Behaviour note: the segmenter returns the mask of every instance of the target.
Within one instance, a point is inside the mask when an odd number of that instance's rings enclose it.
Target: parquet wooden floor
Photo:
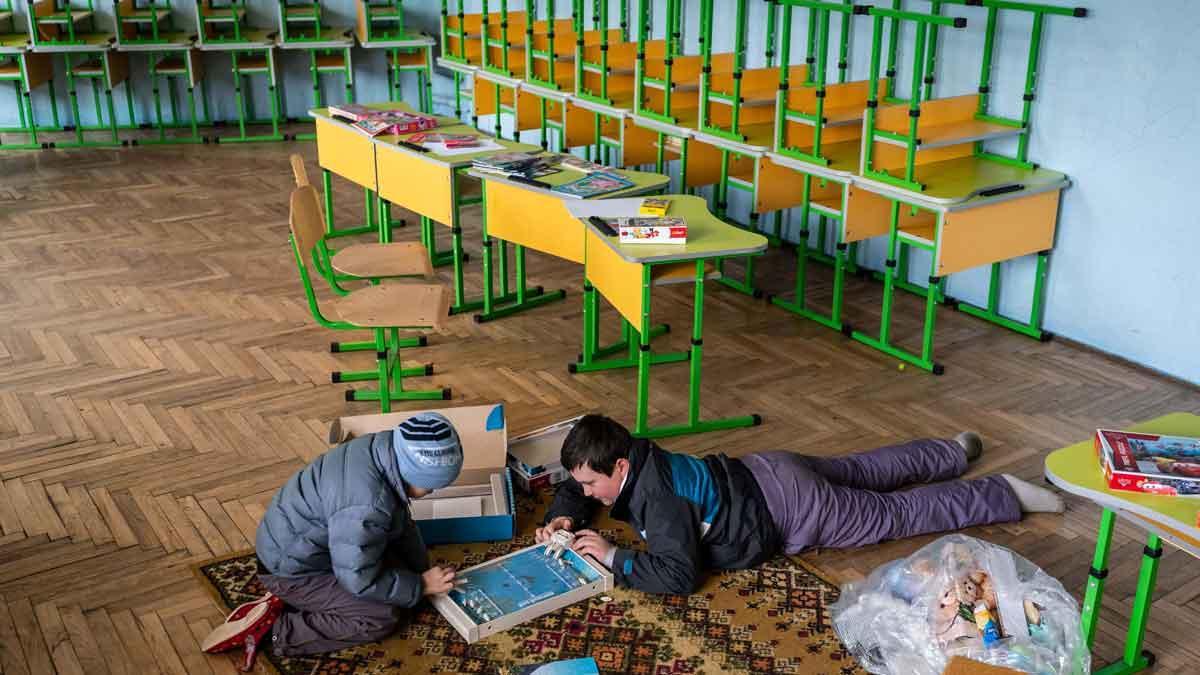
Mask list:
[[[196,642],[222,615],[190,574],[189,564],[248,546],[263,508],[277,487],[307,459],[324,450],[327,425],[338,414],[371,412],[371,404],[343,402],[343,385],[328,384],[329,371],[370,366],[369,356],[329,354],[330,333],[311,322],[287,242],[288,152],[303,151],[315,173],[315,149],[307,144],[6,153],[0,160],[0,668],[5,673],[231,673],[231,660],[200,655]],[[760,412],[767,422],[758,428],[667,440],[673,450],[738,454],[772,447],[834,455],[910,437],[979,429],[989,446],[973,474],[1006,471],[1037,480],[1047,451],[1086,437],[1097,425],[1122,425],[1178,410],[1200,412],[1198,390],[1060,341],[1042,345],[963,315],[940,310],[937,348],[948,372],[940,378],[909,369],[836,333],[715,285],[707,300],[704,413]],[[564,366],[579,349],[580,268],[532,254],[531,280],[570,291],[566,301],[482,326],[460,316],[409,357],[438,365],[432,383],[453,387],[456,404],[505,401],[514,432],[594,409],[631,422],[633,372],[571,376]],[[1066,516],[1041,516],[973,533],[1018,550],[1078,592],[1083,588],[1098,510],[1072,498]],[[1147,640],[1164,672],[1196,672],[1200,646],[1189,638],[1200,628],[1196,561],[1171,548],[1164,558]],[[1142,544],[1137,530],[1120,525],[1097,650],[1100,663],[1119,655]],[[924,539],[807,557],[842,579],[852,579],[929,541]],[[675,365],[654,372],[652,416],[660,418],[685,414],[686,368]],[[683,288],[656,291],[657,318],[685,328],[690,323],[690,297]],[[847,312],[863,325],[875,318],[879,286],[855,280],[850,282]],[[760,267],[764,285],[783,292],[791,284],[791,257],[775,250]],[[343,225],[361,218],[362,194],[338,181],[336,217]],[[920,304],[902,296],[896,335],[911,342],[919,338]],[[478,211],[468,213],[469,250],[478,250]],[[677,329],[659,345],[683,347],[686,331]],[[472,262],[467,281],[478,289],[478,267]],[[415,240],[415,226],[397,236]]]

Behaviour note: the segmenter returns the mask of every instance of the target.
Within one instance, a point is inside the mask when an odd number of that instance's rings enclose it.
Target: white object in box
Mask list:
[[[336,420],[330,432],[330,442],[338,443],[369,433],[389,431],[411,417],[427,412],[436,412],[446,417],[458,434],[464,453],[463,467],[455,482],[422,498],[410,501],[411,512],[427,545],[507,540],[514,536],[515,516],[510,473],[506,466],[507,431],[503,404],[487,405],[342,417]]]
[[[510,441],[508,449],[508,464],[517,485],[526,492],[531,493],[562,482],[569,476],[569,472],[563,469],[560,459],[562,445],[567,435],[581,417],[576,417],[517,436]]]
[[[669,217],[662,217],[623,218],[618,221],[618,239],[621,244],[687,244],[687,228],[686,221],[681,218]]]

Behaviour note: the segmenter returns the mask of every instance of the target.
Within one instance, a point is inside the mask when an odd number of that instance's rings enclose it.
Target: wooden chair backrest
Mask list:
[[[297,154],[291,154],[290,160],[297,187],[302,187],[310,185],[306,169],[303,158]]]
[[[324,234],[324,225],[319,195],[313,186],[308,185],[295,188],[291,195],[289,224],[301,260],[306,268],[311,258],[313,249],[322,241]]]

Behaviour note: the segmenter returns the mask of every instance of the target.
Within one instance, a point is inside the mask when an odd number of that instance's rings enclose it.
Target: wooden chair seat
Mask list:
[[[238,70],[242,72],[265,72],[270,68],[267,56],[246,56],[238,59]]]
[[[399,53],[389,50],[386,56],[388,67],[407,66],[424,67],[425,63],[425,54],[420,50],[409,53]]]
[[[346,64],[344,53],[323,54],[316,57],[316,63],[318,70],[337,70],[344,69]]]
[[[155,8],[153,9],[146,9],[140,10],[127,14],[121,14],[121,23],[138,23],[157,22],[167,18],[170,14],[170,11],[164,8]]]
[[[96,77],[104,75],[104,65],[102,59],[96,58],[75,65],[72,69],[72,73],[77,76],[86,76]]]
[[[69,13],[65,12],[44,17],[36,17],[36,23],[65,24],[69,21],[73,23],[79,23],[91,17],[94,13],[89,10],[76,10]]]
[[[19,65],[15,63],[7,65],[0,64],[0,79],[21,79],[21,70]]]
[[[341,320],[359,326],[369,328],[396,327],[401,328],[438,328],[449,314],[450,296],[445,286],[410,283],[392,283],[373,286],[358,290],[331,303],[332,312]]]
[[[163,58],[156,63],[155,67],[155,71],[160,74],[169,75],[181,75],[187,73],[187,65],[183,56],[171,56]]]
[[[356,277],[371,278],[414,276],[432,277],[433,272],[425,247],[415,241],[402,243],[384,243],[351,245],[341,249],[332,256],[331,265],[338,272]]]
[[[241,21],[246,16],[246,9],[239,7],[237,8],[207,8],[203,10],[202,16],[205,22],[222,22]]]
[[[317,18],[321,13],[321,9],[319,5],[314,5],[310,6],[292,6],[286,8],[286,15],[288,19],[305,18]]]

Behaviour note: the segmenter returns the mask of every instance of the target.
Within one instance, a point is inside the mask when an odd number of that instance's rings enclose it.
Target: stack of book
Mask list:
[[[342,104],[328,107],[330,115],[349,122],[351,126],[361,133],[373,137],[383,134],[405,134],[430,130],[438,127],[437,118],[396,108],[370,108],[357,104]]]
[[[535,153],[515,152],[507,152],[474,159],[472,163],[472,168],[477,171],[488,174],[509,177],[518,176],[528,178],[534,178],[547,175],[559,171],[555,157],[551,155],[543,155]]]
[[[1172,496],[1200,497],[1200,438],[1182,437],[1100,429],[1096,433],[1093,443],[1108,485],[1112,489]]]

